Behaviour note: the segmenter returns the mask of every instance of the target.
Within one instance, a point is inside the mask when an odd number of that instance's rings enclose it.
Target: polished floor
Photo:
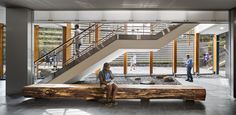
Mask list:
[[[1,90],[0,99],[0,115],[236,115],[236,101],[230,98],[229,94],[228,79],[222,78],[195,78],[193,83],[188,82],[184,81],[184,78],[177,78],[181,83],[185,85],[199,85],[205,87],[207,91],[207,96],[206,101],[198,102],[193,103],[180,100],[153,100],[149,103],[142,103],[138,100],[119,100],[119,105],[111,107],[106,106],[101,102],[88,101],[78,100],[49,100],[25,98],[20,96],[10,97],[5,96],[5,81],[0,81]]]
[[[144,74],[148,75],[150,71],[149,68],[150,67],[144,66],[137,66],[136,69],[131,71],[130,66],[128,68],[128,72],[126,73],[131,74],[138,74],[136,75]],[[172,67],[153,67],[153,74],[159,74],[157,75],[163,74],[161,75],[166,74],[172,74]],[[123,74],[123,66],[112,66],[111,69],[111,71],[115,74]],[[199,71],[200,71],[200,74],[207,74],[212,73],[214,72],[206,67],[201,67]],[[186,67],[177,67],[177,74],[186,74]],[[219,73],[219,75],[225,77],[225,72],[224,70],[220,70]],[[192,72],[193,74],[193,70],[192,68]]]

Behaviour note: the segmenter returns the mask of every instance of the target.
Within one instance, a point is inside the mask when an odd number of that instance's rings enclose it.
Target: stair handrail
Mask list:
[[[77,35],[64,42],[64,43],[58,46],[52,50],[47,53],[36,60],[33,62],[36,63],[43,59],[47,56],[49,55],[61,47],[65,45],[76,38],[80,40],[81,39],[85,36],[78,38],[76,37],[78,37],[82,34],[96,25],[97,24],[94,24],[90,26],[81,32]]]
[[[81,51],[81,52],[81,56],[85,54],[86,53],[82,53],[83,52],[84,52],[89,49],[90,48],[100,44],[100,42],[105,40],[106,39],[111,35],[118,31],[119,30],[123,27],[125,26],[121,26],[119,27],[114,30],[112,30],[112,32],[108,34],[104,37],[101,39],[99,39],[97,43],[94,43],[85,49]],[[87,52],[88,52],[89,51],[87,51]]]
[[[88,50],[92,48],[97,45],[98,45],[98,44],[94,42],[95,43],[93,43],[89,46],[84,49],[79,53],[79,57],[83,56],[85,54],[91,50]],[[117,28],[112,30],[112,32],[111,32],[101,39],[98,40],[98,43],[107,38],[111,35],[118,31],[123,27],[125,26],[121,26]],[[74,57],[72,57],[67,60],[66,61],[63,65],[63,66],[67,65],[70,60],[74,59]]]

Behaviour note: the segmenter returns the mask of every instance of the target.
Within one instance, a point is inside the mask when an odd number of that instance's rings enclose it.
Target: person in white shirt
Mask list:
[[[130,71],[135,70],[136,64],[136,55],[135,53],[131,59],[130,67]]]
[[[79,29],[79,25],[77,23],[75,26],[74,38],[75,48],[76,54],[79,58],[79,51],[80,47],[82,44],[82,38],[79,37],[81,36],[80,33],[83,32]]]

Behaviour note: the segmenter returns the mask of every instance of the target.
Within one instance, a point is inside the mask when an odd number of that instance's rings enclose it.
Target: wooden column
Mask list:
[[[150,55],[149,59],[150,63],[149,61],[150,67],[150,75],[154,74],[153,73],[153,51],[150,51]]]
[[[127,73],[127,71],[128,67],[127,69],[128,65],[128,57],[127,53],[128,52],[124,53],[124,57],[123,62],[124,60],[123,65],[123,72],[125,76]]]
[[[71,57],[71,46],[67,46],[71,44],[71,41],[69,44],[68,42],[65,46],[64,44],[63,53],[63,65],[67,63],[65,62],[68,61]],[[69,22],[67,25],[63,27],[63,43],[64,43],[70,39],[71,37],[71,25]]]
[[[199,73],[199,44],[200,34],[199,33],[195,33],[194,42],[194,62],[193,60],[194,66],[194,73],[197,74]]]
[[[4,31],[3,33],[4,25],[0,23],[0,76],[2,79],[4,72],[3,67],[4,69],[3,65],[4,67],[4,63],[2,62],[4,62],[3,57],[3,37]]]
[[[39,25],[34,25],[34,61],[36,61],[39,57]]]
[[[173,74],[177,73],[177,39],[175,39],[174,41],[173,39],[173,43],[172,56],[172,72]]]
[[[219,45],[218,38],[216,34],[214,34],[213,41],[213,71],[215,74],[219,74]]]
[[[95,28],[95,40],[96,46],[99,40],[100,40],[101,34],[101,30],[99,26],[101,25],[98,23],[96,23]]]

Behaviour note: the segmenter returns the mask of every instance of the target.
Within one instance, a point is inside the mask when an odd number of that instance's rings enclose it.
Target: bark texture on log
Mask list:
[[[144,85],[118,84],[118,92],[116,98],[119,99],[174,99],[195,100],[205,100],[206,95],[206,91],[204,88],[197,86],[174,85]],[[65,98],[74,99],[98,99],[105,98],[105,91],[104,91],[100,88],[98,84],[35,84],[37,85],[33,85],[25,86],[23,90],[23,95],[26,97],[42,98],[51,99]]]

